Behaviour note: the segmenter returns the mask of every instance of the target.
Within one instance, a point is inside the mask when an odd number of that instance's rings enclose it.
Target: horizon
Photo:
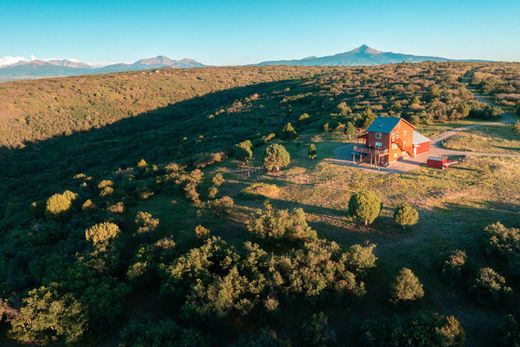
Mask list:
[[[8,0],[0,3],[0,31],[7,34],[0,39],[0,65],[7,65],[6,61],[64,59],[83,62],[93,66],[102,66],[114,63],[132,63],[139,59],[164,55],[174,59],[190,58],[208,65],[220,66],[256,64],[263,61],[297,59],[313,56],[328,56],[348,51],[365,44],[380,51],[458,59],[470,59],[504,61],[520,61],[520,40],[516,34],[520,31],[520,23],[515,19],[520,10],[520,4],[509,0],[491,3],[483,0],[473,1],[464,0],[453,4],[446,0],[439,1],[434,4],[426,4],[408,0],[395,2],[357,1],[342,2],[334,0],[324,1],[319,4],[291,0],[280,3],[273,1],[249,4],[228,0],[216,4],[201,0],[188,3],[159,1],[123,3],[98,1],[69,3],[61,0],[15,2]]]

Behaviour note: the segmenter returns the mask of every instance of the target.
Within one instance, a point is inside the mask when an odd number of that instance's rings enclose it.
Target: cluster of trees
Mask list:
[[[479,89],[482,93],[491,95],[500,105],[511,107],[517,107],[520,103],[520,83],[518,82],[520,79],[520,67],[516,64],[509,64],[505,63],[503,64],[477,66],[474,71],[471,77],[471,84],[475,87]]]
[[[454,250],[443,263],[442,268],[442,273],[451,283],[460,284],[466,284],[468,290],[474,294],[481,302],[495,304],[502,302],[512,294],[512,289],[507,283],[505,277],[492,268],[487,266],[476,268],[468,261],[468,256],[464,250]],[[487,226],[484,231],[489,235],[489,239],[486,249],[490,254],[494,255],[503,262],[503,266],[504,272],[514,277],[518,275],[518,268],[520,257],[520,231],[516,228],[508,228],[499,222]]]
[[[379,215],[382,207],[382,203],[376,193],[369,191],[361,191],[352,195],[349,201],[348,210],[349,215],[355,220],[364,224],[365,225],[372,224]],[[395,208],[393,216],[394,217],[394,221],[404,229],[410,228],[417,224],[419,220],[419,215],[417,210],[411,205],[407,203],[402,203]]]

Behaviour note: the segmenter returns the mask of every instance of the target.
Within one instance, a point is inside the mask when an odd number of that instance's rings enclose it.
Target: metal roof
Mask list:
[[[413,144],[415,145],[427,142],[431,142],[431,140],[420,133],[414,130],[413,133]]]
[[[370,125],[367,131],[371,132],[390,133],[391,133],[393,129],[394,129],[401,119],[402,118],[392,117],[384,117],[378,116]]]

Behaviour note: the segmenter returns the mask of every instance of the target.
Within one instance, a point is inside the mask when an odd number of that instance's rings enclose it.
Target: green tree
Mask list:
[[[419,215],[416,209],[411,205],[407,203],[401,203],[395,210],[393,216],[396,223],[404,228],[408,228],[413,226],[417,224],[419,220]]]
[[[346,116],[353,112],[345,101],[341,101],[336,107],[340,116]]]
[[[454,250],[449,256],[443,263],[442,272],[446,277],[453,279],[461,279],[465,271],[466,264],[467,258],[466,252],[462,250]]]
[[[19,314],[14,316],[10,321],[11,327],[9,334],[15,339],[21,343],[28,344],[44,344],[61,339],[68,344],[76,343],[84,334],[87,329],[87,320],[83,307],[72,295],[68,294],[60,296],[55,288],[55,283],[48,287],[42,287],[29,291],[28,296],[23,301]]]
[[[307,223],[305,214],[302,208],[297,208],[291,211],[283,209],[274,209],[270,203],[267,200],[264,204],[264,209],[246,223],[248,230],[262,238],[271,238],[278,239],[282,238],[295,239],[309,239],[316,238],[317,234]]]
[[[489,234],[489,245],[488,247],[491,252],[507,260],[511,268],[516,269],[520,264],[520,229],[516,228],[508,228],[499,222],[497,222],[487,226],[486,225],[485,232]]]
[[[348,138],[350,141],[354,135],[355,137],[356,131],[356,129],[353,123],[349,121],[349,122],[346,123],[345,130],[345,134]]]
[[[520,135],[520,121],[518,121],[514,124],[513,128],[513,132],[518,135]],[[518,108],[520,111],[520,104]]]
[[[56,217],[62,216],[69,212],[73,206],[73,202],[78,198],[77,194],[69,190],[65,190],[62,194],[55,194],[48,198],[46,205],[46,214],[51,217],[55,218]]]
[[[362,114],[363,124],[363,128],[367,128],[376,118],[377,116],[370,108],[366,108],[363,112]]]
[[[311,117],[310,116],[308,113],[304,113],[300,115],[298,119],[298,122],[302,123],[300,124],[305,124],[309,122]]]
[[[348,206],[348,212],[350,216],[366,225],[371,224],[378,216],[380,212],[381,206],[381,202],[377,195],[373,192],[369,191],[362,191],[357,193],[356,193],[350,198]]]
[[[101,251],[107,250],[112,240],[118,237],[120,233],[120,229],[116,224],[109,222],[105,222],[96,224],[89,228],[85,232],[85,238],[93,244],[95,248]]]
[[[296,131],[290,122],[288,122],[282,129],[281,133],[281,137],[286,140],[288,140],[295,139],[298,135]]]
[[[316,346],[323,347],[328,346],[336,342],[336,332],[334,328],[329,325],[328,318],[324,312],[319,312],[318,314],[314,314],[307,320],[303,323],[302,328],[303,335],[306,342],[311,346]]]
[[[396,277],[391,285],[390,290],[390,301],[394,303],[401,302],[407,302],[414,301],[420,299],[424,296],[424,290],[422,285],[419,280],[411,270],[407,268],[402,268]]]
[[[317,155],[317,152],[315,144],[311,143],[308,147],[308,155],[309,159],[315,159]]]
[[[512,293],[512,289],[506,285],[506,279],[491,268],[488,267],[480,269],[474,283],[473,288],[478,297],[484,300],[490,299],[496,302],[503,298],[503,297]]]
[[[235,158],[243,162],[245,162],[252,158],[253,154],[253,145],[251,141],[250,140],[246,140],[239,143],[235,146]]]
[[[266,148],[264,158],[264,168],[269,171],[280,171],[280,169],[285,167],[289,165],[291,159],[290,155],[282,144],[271,144]]]
[[[140,233],[147,233],[156,230],[159,224],[159,218],[154,218],[151,213],[144,211],[138,211],[136,217],[134,221],[137,227],[137,232]]]

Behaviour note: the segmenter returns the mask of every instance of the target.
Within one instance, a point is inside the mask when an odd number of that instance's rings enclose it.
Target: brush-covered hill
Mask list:
[[[253,67],[164,70],[17,82],[0,84],[0,111],[3,145],[0,150],[0,313],[4,321],[0,343],[52,345],[69,344],[114,346],[153,345],[214,346],[235,345],[409,345],[454,346],[515,342],[519,302],[518,254],[513,246],[518,238],[519,188],[512,177],[520,176],[520,159],[505,157],[469,157],[444,171],[420,167],[407,173],[385,174],[350,166],[334,157],[335,148],[351,142],[379,114],[405,117],[429,136],[464,125],[479,125],[482,121],[469,116],[491,116],[490,108],[477,100],[465,83],[483,69],[490,75],[494,71],[489,65],[449,62],[360,67]],[[512,129],[498,123],[496,130],[486,122],[490,136],[513,136]],[[374,201],[368,209],[356,209],[358,199]],[[499,78],[512,65],[502,64],[496,67]]]

